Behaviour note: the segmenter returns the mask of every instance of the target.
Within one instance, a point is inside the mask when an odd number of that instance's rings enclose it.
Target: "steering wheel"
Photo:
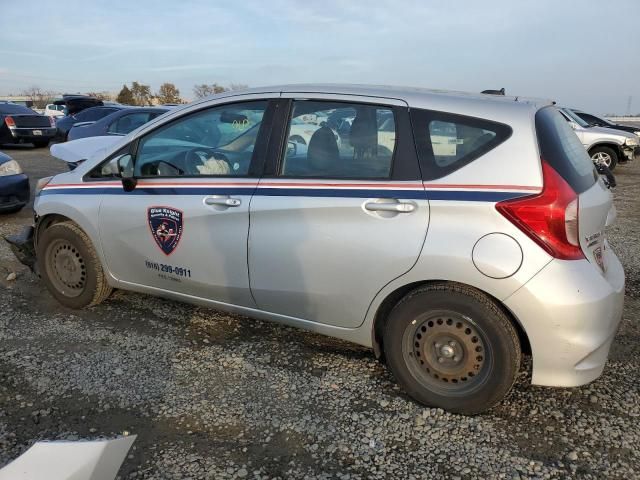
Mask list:
[[[223,154],[211,148],[197,147],[186,152],[184,161],[185,165],[185,175],[200,175],[202,174],[197,167],[202,166],[210,159],[221,160],[227,163],[231,172],[231,166],[228,158]]]

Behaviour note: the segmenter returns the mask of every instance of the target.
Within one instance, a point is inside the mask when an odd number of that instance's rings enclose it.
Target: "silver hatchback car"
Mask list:
[[[533,355],[533,384],[565,387],[585,384],[601,375],[623,308],[624,270],[605,238],[606,225],[615,217],[612,198],[575,134],[551,102],[413,89],[359,86],[314,85],[273,87],[214,96],[168,113],[104,148],[69,172],[41,181],[35,203],[36,225],[32,232],[39,271],[52,294],[63,304],[77,309],[102,302],[114,288],[143,292],[300,327],[370,347],[386,362],[402,388],[417,401],[463,414],[489,409],[509,392],[519,371],[522,352]]]

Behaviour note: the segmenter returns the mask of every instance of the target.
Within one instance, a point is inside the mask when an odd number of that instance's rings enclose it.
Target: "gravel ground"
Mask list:
[[[618,187],[615,192],[618,220],[608,235],[626,270],[628,282],[624,319],[603,376],[592,384],[576,389],[551,389],[529,386],[526,364],[510,397],[488,414],[472,417],[452,415],[437,409],[426,409],[407,398],[369,350],[302,331],[137,294],[117,292],[103,305],[84,311],[72,311],[57,305],[38,279],[14,260],[4,242],[0,246],[0,467],[19,455],[38,439],[106,438],[127,430],[139,436],[118,475],[123,479],[278,478],[510,478],[588,478],[627,479],[640,477],[640,398],[636,375],[640,367],[640,208],[640,164],[618,168]],[[4,150],[20,162],[33,179],[63,170],[63,164],[51,158],[46,149],[14,148]],[[14,233],[31,220],[27,208],[18,214],[0,217],[0,234]],[[18,279],[5,280],[14,271]]]

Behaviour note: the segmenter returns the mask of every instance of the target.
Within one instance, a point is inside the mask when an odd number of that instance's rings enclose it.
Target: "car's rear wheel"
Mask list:
[[[455,413],[474,414],[489,409],[506,396],[514,383],[520,366],[521,350],[516,330],[505,313],[489,298],[475,289],[455,284],[440,283],[422,287],[410,293],[395,306],[388,319],[383,338],[385,353],[389,367],[403,389],[412,397],[425,405],[439,407]]]
[[[43,148],[48,146],[49,142],[49,140],[37,140],[32,142],[36,148]]]
[[[61,222],[48,227],[40,236],[37,246],[37,257],[39,270],[48,289],[59,302],[66,306],[78,309],[98,304],[108,297],[112,289],[108,284],[99,259],[95,250],[89,238],[84,231],[72,222]]]
[[[618,157],[616,153],[613,149],[603,146],[599,146],[601,147],[596,147],[590,151],[591,158],[594,163],[606,166],[609,170],[613,171],[618,163]]]

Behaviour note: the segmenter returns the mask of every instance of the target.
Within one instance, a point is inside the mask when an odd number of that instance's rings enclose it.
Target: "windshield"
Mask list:
[[[585,128],[589,127],[590,125],[589,123],[585,121],[569,109],[562,109],[562,112],[566,114],[573,121],[582,127]]]
[[[607,125],[614,126],[615,124],[604,118],[599,117],[595,115],[576,110],[573,110],[573,114],[574,113],[590,125],[594,126],[603,125]]]

